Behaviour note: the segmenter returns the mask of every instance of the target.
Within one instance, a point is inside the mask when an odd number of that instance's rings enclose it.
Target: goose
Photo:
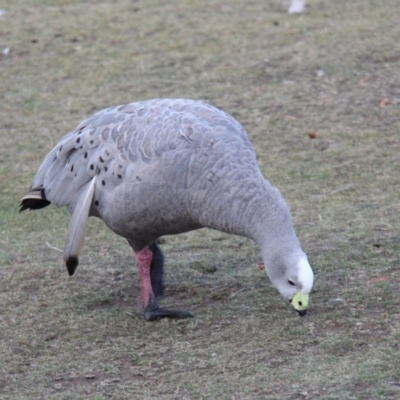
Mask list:
[[[289,14],[299,14],[304,12],[305,10],[305,1],[303,0],[291,0],[291,3],[289,8],[288,11]]]
[[[144,315],[146,321],[163,317],[184,318],[193,316],[190,311],[165,309],[159,306],[159,298],[163,293],[163,273],[164,257],[157,240],[162,236],[178,234],[206,227],[230,234],[240,235],[254,240],[260,247],[266,272],[272,283],[284,298],[289,300],[301,317],[305,315],[314,278],[312,269],[295,233],[289,209],[280,192],[264,178],[258,166],[255,152],[243,127],[230,115],[201,101],[185,99],[155,99],[111,107],[98,112],[78,125],[76,129],[64,136],[47,155],[37,171],[30,189],[20,201],[20,211],[40,209],[52,203],[59,207],[66,206],[71,215],[64,250],[64,259],[69,276],[73,275],[77,267],[89,216],[99,217],[115,233],[126,238],[133,251],[138,269]]]

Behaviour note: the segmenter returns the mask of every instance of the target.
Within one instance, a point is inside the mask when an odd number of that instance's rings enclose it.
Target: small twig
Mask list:
[[[329,195],[329,196],[337,193],[342,192],[346,190],[351,189],[353,186],[353,184],[348,184],[344,186],[330,192]]]
[[[340,193],[347,190],[351,189],[355,186],[352,184],[348,184],[344,186],[336,189],[332,191],[328,194],[324,194],[320,195],[311,196],[311,198],[316,200],[318,201],[322,201],[326,199],[326,198],[335,194]]]
[[[249,289],[247,288],[243,288],[235,292],[228,296],[229,299],[231,299],[235,297],[238,293],[243,292]]]
[[[46,245],[50,248],[52,249],[60,252],[63,253],[63,250],[62,250],[51,245],[47,242],[46,241]]]
[[[127,312],[125,312],[123,313],[134,318],[138,318],[140,316]]]

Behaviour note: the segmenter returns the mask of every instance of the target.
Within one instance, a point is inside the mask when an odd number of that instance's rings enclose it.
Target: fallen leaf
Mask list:
[[[379,106],[381,108],[382,108],[386,106],[386,104],[390,103],[389,102],[389,99],[388,98],[384,98],[380,101]]]
[[[310,139],[315,139],[316,137],[316,133],[314,131],[310,131],[309,130],[308,135]]]
[[[369,283],[377,283],[384,282],[388,281],[390,277],[386,275],[382,276],[376,277],[370,279],[368,282]]]

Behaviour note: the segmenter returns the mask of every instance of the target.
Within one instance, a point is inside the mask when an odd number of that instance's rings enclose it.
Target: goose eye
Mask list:
[[[289,280],[288,279],[288,283],[293,286],[295,286],[295,283],[293,281]]]

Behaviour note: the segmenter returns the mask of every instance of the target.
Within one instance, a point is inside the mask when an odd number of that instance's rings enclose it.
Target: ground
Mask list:
[[[287,15],[288,1],[274,0],[215,0],[151,1],[4,0],[0,22],[0,398],[4,399],[265,399],[282,400],[325,399],[400,399],[400,155],[400,8],[397,0],[308,0],[306,14]],[[256,150],[262,173],[281,190],[292,211],[295,229],[316,273],[309,314],[302,319],[280,296],[259,267],[261,253],[251,241],[207,230],[166,238],[162,246],[166,256],[166,295],[161,304],[191,309],[195,319],[146,322],[141,315],[138,276],[129,246],[97,220],[91,219],[78,271],[69,278],[60,254],[68,223],[67,210],[52,208],[18,215],[18,202],[28,188],[41,161],[58,139],[95,111],[113,105],[157,97],[183,97],[204,100],[232,114],[246,129]]]

